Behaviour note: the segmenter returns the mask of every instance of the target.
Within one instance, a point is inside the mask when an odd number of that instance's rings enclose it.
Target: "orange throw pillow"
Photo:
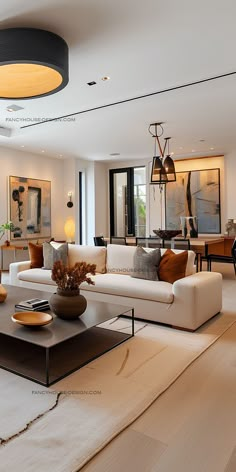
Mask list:
[[[43,266],[43,246],[29,242],[28,244],[29,250],[30,259],[31,263],[31,268],[42,268]]]
[[[161,259],[158,270],[159,280],[168,282],[173,284],[177,280],[185,277],[186,267],[188,259],[188,251],[184,251],[177,254],[168,248]]]

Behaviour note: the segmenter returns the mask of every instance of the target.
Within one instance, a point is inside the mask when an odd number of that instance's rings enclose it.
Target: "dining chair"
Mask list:
[[[164,239],[163,242],[163,247],[169,249],[189,250],[190,250],[190,241],[189,239],[179,238],[174,238],[172,239]]]
[[[138,237],[136,238],[137,242],[138,247],[139,246],[151,248],[162,248],[162,241],[160,238],[150,237],[144,238],[146,237],[140,238],[142,237]]]
[[[105,246],[107,245],[106,241],[105,241],[103,236],[97,236],[95,237],[94,238],[94,245],[97,246]]]
[[[121,237],[111,236],[110,239],[110,244],[122,245],[126,245],[126,237]]]
[[[207,255],[206,259],[207,261],[207,270],[211,272],[212,262],[216,262],[231,263],[234,265],[234,271],[236,276],[236,239],[235,237],[231,250],[231,256],[222,255],[212,254]]]

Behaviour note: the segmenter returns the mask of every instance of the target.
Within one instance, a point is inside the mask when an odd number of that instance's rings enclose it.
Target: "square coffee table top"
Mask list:
[[[49,310],[45,311],[53,314],[53,322],[40,328],[32,328],[19,325],[11,320],[11,316],[16,312],[15,305],[19,301],[33,298],[50,299],[51,293],[49,292],[28,289],[15,286],[4,285],[8,293],[6,301],[0,305],[0,334],[7,335],[45,348],[49,348],[82,333],[87,330],[111,319],[131,311],[133,307],[118,305],[96,301],[89,301],[85,313],[76,320],[65,321],[59,318]]]

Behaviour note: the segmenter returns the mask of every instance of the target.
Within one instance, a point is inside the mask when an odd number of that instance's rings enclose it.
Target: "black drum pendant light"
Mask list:
[[[59,36],[51,32],[45,30],[29,28],[9,28],[0,30],[0,98],[5,99],[24,99],[35,98],[49,95],[57,92],[63,89],[68,83],[68,47],[65,41]]]
[[[175,168],[174,163],[169,153],[169,142],[170,138],[165,138],[165,144],[163,150],[159,138],[163,135],[164,129],[163,131],[162,123],[152,123],[149,127],[148,131],[155,139],[154,151],[154,155],[152,165],[151,177],[150,184],[156,184],[160,185],[168,183],[176,180]],[[156,156],[156,143],[158,143],[159,151],[161,156]],[[164,160],[164,157],[167,144],[168,142],[168,154]],[[158,132],[158,127],[159,129],[159,135]]]

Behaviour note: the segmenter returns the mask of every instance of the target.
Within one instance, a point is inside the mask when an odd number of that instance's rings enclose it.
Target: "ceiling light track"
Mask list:
[[[58,120],[75,116],[106,108],[138,100],[165,93],[171,92],[177,90],[193,86],[228,77],[236,75],[236,71],[232,71],[234,72],[227,73],[188,83],[176,86],[171,87],[157,91],[135,97],[133,97],[108,104],[103,105],[87,109],[57,117],[42,121],[43,122],[38,122],[23,126],[19,129],[29,128],[30,127],[42,125],[46,123],[53,122]]]

